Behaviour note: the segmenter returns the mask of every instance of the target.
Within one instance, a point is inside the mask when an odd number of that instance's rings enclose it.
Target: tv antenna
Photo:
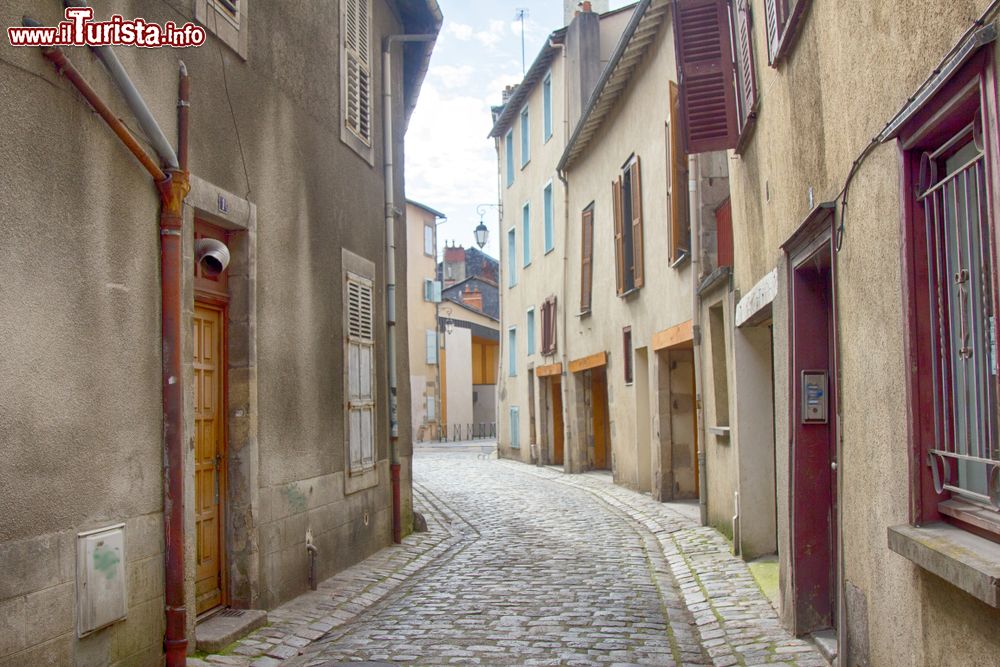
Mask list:
[[[529,15],[529,10],[526,8],[516,8],[515,20],[520,22],[521,26],[522,65],[522,75],[526,74],[525,47],[525,21]]]

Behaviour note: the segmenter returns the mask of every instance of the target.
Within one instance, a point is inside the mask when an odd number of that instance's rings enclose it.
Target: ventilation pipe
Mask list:
[[[386,238],[387,353],[389,378],[390,458],[390,470],[392,497],[392,526],[393,542],[400,543],[402,539],[401,495],[400,484],[400,460],[398,448],[399,429],[397,395],[396,340],[396,295],[395,220],[399,212],[395,203],[394,170],[393,102],[392,89],[392,45],[397,42],[427,42],[436,40],[436,34],[399,34],[389,36],[384,40],[382,77],[383,87],[385,227]]]

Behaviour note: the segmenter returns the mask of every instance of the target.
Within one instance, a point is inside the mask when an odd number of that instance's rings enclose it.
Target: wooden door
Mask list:
[[[556,465],[563,465],[564,461],[564,426],[562,410],[563,408],[561,390],[561,379],[557,376],[553,376],[550,381],[552,421],[553,449],[553,454],[552,463]]]
[[[194,361],[195,455],[194,473],[195,477],[196,572],[196,610],[199,614],[225,603],[223,567],[223,534],[225,486],[224,463],[225,459],[224,358],[224,311],[219,308],[196,302],[193,320]]]
[[[593,369],[591,376],[591,396],[593,419],[594,441],[594,469],[604,470],[610,468],[608,453],[609,443],[607,383],[606,373],[603,368]]]

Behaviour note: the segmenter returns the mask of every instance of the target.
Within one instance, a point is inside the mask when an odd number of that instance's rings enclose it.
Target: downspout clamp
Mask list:
[[[399,431],[397,394],[396,343],[396,297],[395,220],[399,212],[395,203],[392,77],[392,45],[397,42],[427,42],[437,39],[435,34],[398,34],[387,37],[384,42],[382,79],[383,85],[385,229],[386,240],[387,356],[388,361],[390,438],[390,472],[392,492],[392,533],[395,544],[402,541],[402,527],[400,477],[401,473],[398,446]]]

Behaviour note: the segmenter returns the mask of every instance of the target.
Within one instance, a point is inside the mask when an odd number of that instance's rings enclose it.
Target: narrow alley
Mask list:
[[[414,491],[416,507],[427,519],[428,529],[325,582],[317,593],[308,593],[270,614],[272,625],[238,643],[226,656],[210,656],[208,664],[314,667],[362,660],[408,664],[567,665],[827,665],[813,647],[782,630],[776,615],[743,562],[729,555],[729,545],[715,530],[697,526],[697,505],[655,503],[649,497],[612,485],[609,476],[601,473],[567,476],[558,471],[484,457],[480,445],[425,447],[414,455]],[[360,581],[369,586],[362,591],[349,583]]]

